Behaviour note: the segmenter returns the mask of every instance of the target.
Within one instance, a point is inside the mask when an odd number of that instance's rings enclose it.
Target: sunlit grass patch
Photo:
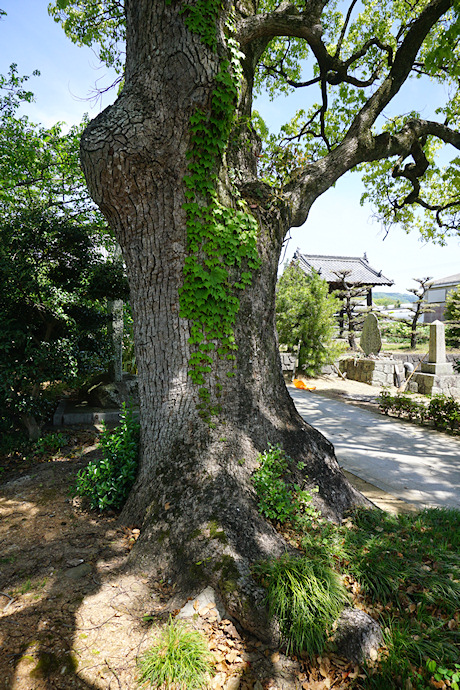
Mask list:
[[[257,565],[257,571],[267,589],[267,601],[271,615],[277,619],[288,654],[303,651],[311,655],[321,652],[325,647],[333,623],[339,616],[343,608],[350,600],[338,574],[332,570],[330,566],[318,560],[311,559],[286,557]]]
[[[213,670],[213,657],[207,646],[206,640],[202,634],[189,628],[182,621],[171,618],[159,633],[155,643],[139,660],[139,682],[143,687],[158,688],[166,690],[194,690],[207,687]]]

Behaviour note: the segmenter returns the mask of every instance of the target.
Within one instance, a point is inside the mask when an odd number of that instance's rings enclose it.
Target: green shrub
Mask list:
[[[434,680],[438,683],[447,681],[452,690],[460,690],[460,664],[454,664],[454,668],[450,669],[440,666],[433,660],[427,661],[427,668],[429,672],[433,673]]]
[[[65,434],[58,432],[53,432],[41,437],[32,446],[34,452],[39,455],[56,452],[58,451],[68,443],[69,437]]]
[[[382,321],[379,322],[382,339],[387,342],[398,343],[404,343],[410,346],[411,338],[411,326],[410,322],[402,321]],[[417,341],[421,344],[429,342],[429,325],[417,323]]]
[[[139,683],[145,687],[161,688],[165,690],[193,690],[208,687],[209,679],[212,672],[213,658],[207,646],[206,640],[200,632],[188,629],[183,622],[171,618],[159,634],[156,644],[143,655],[139,661],[140,676]]]
[[[127,411],[125,405],[123,405],[119,426],[112,431],[105,428],[100,440],[103,456],[101,460],[89,463],[86,468],[78,472],[76,491],[77,495],[87,497],[92,507],[100,510],[122,507],[134,482],[137,473],[139,424],[134,418],[132,410]]]
[[[446,298],[446,304],[444,316],[446,324],[446,343],[451,347],[460,347],[460,286],[457,286],[456,289],[449,291]]]
[[[460,416],[460,405],[455,399],[442,394],[440,394],[433,397],[430,401],[428,408],[428,415],[435,427],[453,432],[459,428]]]
[[[398,417],[422,424],[430,423],[436,428],[454,433],[458,433],[460,426],[460,404],[454,398],[441,394],[433,396],[427,405],[423,402],[419,402],[404,394],[397,394],[394,396],[383,390],[378,399],[379,409],[386,414],[392,413]]]
[[[285,267],[277,285],[276,308],[276,323],[280,342],[294,349],[300,342],[299,368],[309,377],[321,372],[323,366],[334,361],[341,351],[341,346],[334,341],[336,328],[334,315],[340,308],[340,301],[330,294],[327,282],[314,271],[308,276],[297,263]]]
[[[269,445],[269,449],[259,456],[260,466],[253,475],[252,479],[259,501],[259,512],[267,518],[283,523],[290,521],[299,525],[301,521],[317,515],[316,511],[311,504],[311,493],[300,488],[293,480],[290,470],[290,463],[294,462],[279,445]],[[298,468],[302,469],[302,463],[298,463]]]

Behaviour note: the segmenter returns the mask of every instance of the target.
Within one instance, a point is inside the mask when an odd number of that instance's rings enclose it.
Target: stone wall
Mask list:
[[[341,358],[339,364],[340,371],[346,375],[348,379],[358,381],[376,386],[392,386],[397,384],[396,377],[397,372],[401,382],[404,380],[404,375],[403,362],[398,362],[392,359],[376,359],[352,357]]]
[[[391,353],[391,357],[396,360],[402,362],[410,362],[416,367],[419,362],[423,359],[425,353],[407,353],[401,352],[399,353]],[[453,363],[460,359],[460,354],[446,353],[446,361]],[[428,346],[426,346],[427,350],[428,352]],[[428,357],[424,360],[427,361]]]

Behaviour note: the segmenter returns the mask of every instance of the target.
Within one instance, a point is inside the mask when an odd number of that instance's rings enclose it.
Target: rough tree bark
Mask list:
[[[363,137],[364,128],[370,126],[398,86],[399,71],[392,75],[391,88],[382,88],[380,101],[374,96],[370,106],[362,110],[344,141],[325,160],[309,166],[281,197],[256,179],[257,139],[249,127],[237,129],[219,170],[219,195],[228,207],[235,203],[228,172],[234,169],[239,189],[259,224],[257,249],[262,263],[253,274],[252,283],[240,294],[240,307],[235,325],[236,373],[230,377],[232,363],[215,358],[208,379],[210,390],[218,380],[223,386],[220,397],[221,411],[210,426],[197,412],[198,390],[189,377],[190,323],[180,316],[180,292],[184,279],[183,271],[188,252],[184,189],[190,143],[190,117],[198,110],[209,111],[221,59],[229,54],[223,23],[232,2],[223,1],[216,26],[217,50],[213,50],[185,25],[181,2],[158,0],[126,0],[127,56],[124,88],[116,102],[90,123],[82,138],[82,160],[90,191],[117,235],[127,267],[134,320],[136,355],[139,369],[141,412],[141,464],[138,478],[122,517],[143,527],[132,557],[144,568],[152,568],[177,582],[176,604],[208,582],[217,588],[228,610],[247,628],[266,638],[270,634],[258,589],[251,576],[251,564],[260,559],[279,555],[289,548],[272,526],[258,514],[250,477],[256,466],[258,452],[266,450],[269,443],[280,443],[290,456],[307,464],[302,473],[293,465],[300,484],[320,487],[315,502],[330,519],[340,520],[345,510],[365,500],[346,480],[337,463],[332,445],[298,416],[282,378],[274,324],[274,293],[278,262],[283,241],[289,226],[303,223],[314,200],[348,169],[364,160],[372,160],[411,145],[412,130],[396,140]],[[283,31],[304,36],[315,46],[321,3],[311,5],[310,29],[297,29],[296,16],[285,29],[287,9],[250,21],[255,7],[247,0],[244,13],[237,15],[240,45],[244,52],[244,77],[237,114],[241,119],[250,114],[254,68],[270,38]]]

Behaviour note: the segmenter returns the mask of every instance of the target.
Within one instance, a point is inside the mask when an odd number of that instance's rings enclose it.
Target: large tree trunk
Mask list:
[[[177,582],[177,601],[183,600],[205,583],[212,583],[219,591],[229,611],[247,627],[261,635],[269,635],[260,593],[251,577],[250,566],[256,560],[280,555],[288,547],[272,525],[259,516],[250,477],[257,464],[257,455],[271,443],[280,443],[290,456],[307,464],[302,473],[296,469],[300,484],[320,487],[315,502],[327,516],[339,521],[345,510],[364,500],[347,482],[337,464],[331,444],[298,416],[282,378],[274,322],[274,296],[278,262],[283,238],[289,223],[288,209],[265,211],[266,201],[250,202],[260,226],[258,245],[261,267],[254,273],[252,285],[242,292],[235,330],[237,347],[235,375],[231,377],[233,362],[215,358],[207,383],[222,411],[209,422],[198,413],[199,391],[188,374],[191,350],[189,322],[180,316],[180,296],[187,245],[184,186],[189,140],[189,121],[196,108],[209,108],[219,58],[186,28],[177,3],[127,1],[128,52],[125,87],[117,102],[89,125],[82,140],[82,158],[90,190],[117,235],[127,267],[134,320],[136,355],[139,371],[141,411],[141,460],[139,476],[122,515],[128,522],[142,525],[142,534],[132,554],[143,569],[151,567]],[[217,381],[222,387],[219,397],[215,391]]]

